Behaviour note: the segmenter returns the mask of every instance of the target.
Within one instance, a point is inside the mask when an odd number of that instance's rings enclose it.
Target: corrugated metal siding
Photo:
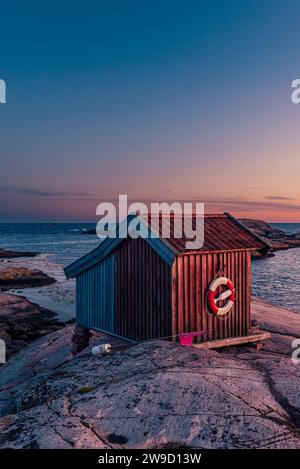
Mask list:
[[[119,335],[138,341],[147,339],[170,336],[172,332],[171,319],[171,268],[151,247],[144,239],[139,238],[135,240],[128,237],[115,251],[116,261],[116,285],[115,294],[116,316],[116,324],[115,333]]]
[[[173,334],[204,330],[208,333],[200,340],[210,340],[222,338],[248,335],[250,328],[250,253],[245,251],[211,254],[193,254],[177,256],[174,262],[172,272],[172,302]],[[217,274],[225,265],[224,274],[233,281],[236,289],[236,300],[230,315],[227,319],[222,319],[206,314],[206,296],[209,286]]]
[[[114,290],[115,280],[115,256],[113,252],[100,263],[83,272],[77,276],[76,287],[77,302],[76,317],[76,323],[80,326],[102,330],[114,333],[114,302],[115,294]]]

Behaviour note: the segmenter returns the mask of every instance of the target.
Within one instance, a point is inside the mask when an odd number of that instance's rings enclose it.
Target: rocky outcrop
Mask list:
[[[153,341],[122,349],[115,349],[113,354],[103,357],[93,357],[88,349],[72,359],[71,350],[72,327],[68,327],[40,339],[10,360],[0,371],[0,407],[3,416],[0,422],[0,448],[161,448],[165,447],[220,448],[300,448],[300,397],[298,392],[300,373],[300,366],[291,361],[287,338],[300,337],[300,318],[294,313],[255,300],[253,306],[253,316],[267,328],[272,329],[272,340],[260,352],[250,347],[236,347],[217,352],[212,350],[198,350],[163,341]],[[280,315],[284,315],[286,329],[280,330]]]
[[[23,251],[25,252],[19,252],[17,251],[0,249],[0,259],[6,259],[24,257],[34,257],[38,255],[40,253],[36,252],[29,252]]]
[[[288,234],[283,231],[273,227],[265,221],[252,219],[240,219],[239,221],[252,230],[256,234],[263,238],[270,244],[274,251],[278,250],[282,250],[291,248],[300,247],[300,238],[299,234]]]
[[[0,296],[0,339],[4,340],[6,345],[8,357],[17,352],[36,339],[59,329],[64,325],[55,319],[56,314],[28,301],[26,298],[14,295],[1,293]]]
[[[44,273],[39,270],[35,269],[31,269],[23,267],[8,267],[0,270],[0,289],[5,290],[14,288],[21,288],[42,286],[49,285],[55,282],[56,280]]]

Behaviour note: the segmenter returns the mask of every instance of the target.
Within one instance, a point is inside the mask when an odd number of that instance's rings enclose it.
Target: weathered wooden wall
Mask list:
[[[207,334],[199,341],[247,335],[250,329],[250,251],[233,251],[221,253],[199,253],[177,256],[174,261],[172,272],[172,301],[173,335],[183,332],[198,331],[206,330]],[[206,294],[210,284],[223,266],[225,275],[233,281],[236,289],[236,300],[228,319],[221,319],[208,315],[206,309]]]
[[[77,299],[76,308],[76,323],[80,326],[92,329],[96,329],[114,333],[115,325],[115,294],[114,290],[115,280],[115,254],[112,253],[101,262],[84,271],[77,276],[76,283],[76,295]]]
[[[171,315],[171,268],[151,247],[143,238],[134,239],[128,238],[115,251],[115,276],[116,280],[115,287],[115,308],[116,313],[115,320],[115,330],[116,334],[135,340],[141,340],[168,336],[172,334]]]
[[[137,341],[168,336],[191,331],[207,331],[200,341],[247,335],[250,330],[250,251],[238,251],[211,253],[192,253],[175,256],[172,269],[152,248],[145,240],[128,238],[101,262],[95,265],[78,275],[76,284],[77,302],[77,324],[88,328],[101,330]],[[207,314],[206,303],[206,296],[209,286],[221,268],[224,268],[224,274],[233,281],[236,289],[236,300],[228,318],[222,319]]]

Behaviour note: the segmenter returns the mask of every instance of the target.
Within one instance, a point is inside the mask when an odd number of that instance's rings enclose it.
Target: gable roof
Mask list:
[[[186,236],[177,239],[174,235],[174,215],[167,215],[170,218],[170,237],[166,238],[162,238],[162,220],[166,215],[160,215],[158,223],[159,229],[154,238],[149,235],[154,231],[150,231],[151,221],[151,216],[148,217],[149,226],[143,222],[147,221],[143,216],[139,217],[141,224],[148,233],[148,235],[145,239],[158,254],[170,265],[172,265],[175,255],[188,254],[192,252],[223,252],[235,250],[269,250],[270,246],[267,242],[254,233],[228,213],[222,214],[204,214],[204,243],[201,249],[191,250],[186,250],[186,242],[191,240],[192,237]],[[92,251],[74,262],[64,269],[67,278],[75,277],[83,271],[100,262],[120,244],[125,238],[116,237],[118,238],[107,238],[102,242]],[[192,229],[196,229],[196,220],[195,215],[191,215],[192,221]],[[127,218],[124,223],[128,224],[135,216],[127,216]],[[118,230],[122,229],[117,225]]]
[[[244,250],[256,250],[267,249],[271,247],[269,244],[228,213],[221,214],[204,214],[204,243],[202,248],[194,251],[221,251]],[[167,241],[175,250],[177,254],[189,253],[193,251],[186,249],[186,242],[191,240],[193,233],[187,233],[184,229],[184,235],[180,238],[174,237],[174,230],[171,222],[171,234]],[[196,216],[191,214],[192,222],[192,229],[196,230]],[[161,219],[164,215],[160,218],[159,233],[161,237]],[[148,222],[151,223],[151,216],[148,216]],[[173,221],[175,216],[171,215]]]

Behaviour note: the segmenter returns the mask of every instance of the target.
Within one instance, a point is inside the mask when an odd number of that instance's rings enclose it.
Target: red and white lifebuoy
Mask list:
[[[209,310],[218,316],[222,316],[228,313],[231,309],[234,303],[235,297],[235,291],[234,286],[231,280],[225,277],[217,277],[211,284],[208,291],[207,301]],[[221,293],[218,298],[215,297],[217,288],[223,285],[228,289]],[[226,304],[222,307],[217,307],[217,302],[227,299]]]

